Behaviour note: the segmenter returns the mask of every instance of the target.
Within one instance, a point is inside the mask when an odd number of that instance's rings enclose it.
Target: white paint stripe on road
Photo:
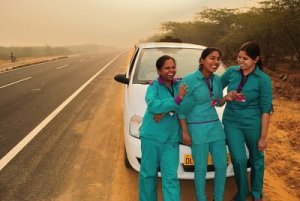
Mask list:
[[[67,64],[56,68],[57,69],[61,69],[66,67],[70,65]]]
[[[57,108],[47,117],[35,128],[24,138],[11,150],[0,160],[0,171],[21,151],[44,127],[61,111],[82,91],[90,82],[91,82],[101,73],[113,62],[119,57],[124,53],[120,54],[114,58],[102,68],[76,91],[68,98]]]
[[[3,88],[16,84],[27,80],[32,78],[33,77],[29,77],[13,82],[12,83],[1,86],[0,85],[0,89]]]

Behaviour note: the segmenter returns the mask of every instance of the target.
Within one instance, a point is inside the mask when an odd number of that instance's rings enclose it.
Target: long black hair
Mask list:
[[[200,55],[199,61],[200,65],[199,63],[199,68],[202,68],[201,59],[205,60],[207,56],[211,54],[212,52],[217,51],[219,54],[221,58],[221,51],[218,49],[214,47],[209,47],[205,48],[202,52],[201,57]]]
[[[174,61],[174,62],[176,66],[176,62],[174,58],[168,55],[164,55],[160,57],[159,57],[156,62],[156,66],[157,70],[160,70],[163,66],[165,62],[166,61],[170,59]]]
[[[259,59],[256,63],[257,66],[262,70],[263,70],[263,66],[262,61],[260,55],[261,53],[259,45],[253,41],[250,41],[245,43],[240,47],[239,51],[245,51],[245,52],[248,56],[254,60],[258,57],[259,57]]]

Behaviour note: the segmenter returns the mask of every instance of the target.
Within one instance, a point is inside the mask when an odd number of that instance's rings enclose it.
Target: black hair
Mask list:
[[[168,55],[162,55],[164,56],[159,57],[156,62],[156,66],[157,70],[160,70],[163,66],[165,62],[166,61],[170,59],[172,59],[174,62],[176,66],[176,62],[174,58]]]
[[[218,48],[212,47],[209,47],[205,48],[202,52],[201,56],[200,56],[199,60],[200,66],[199,64],[200,68],[202,68],[201,59],[205,60],[207,56],[211,54],[212,52],[217,51],[219,54],[221,58],[221,54],[222,55],[220,50]]]
[[[258,57],[259,57],[259,59],[256,63],[258,67],[262,70],[263,69],[262,62],[260,55],[261,52],[260,49],[259,45],[253,41],[250,41],[245,43],[240,47],[239,51],[245,51],[245,52],[248,56],[254,60]]]

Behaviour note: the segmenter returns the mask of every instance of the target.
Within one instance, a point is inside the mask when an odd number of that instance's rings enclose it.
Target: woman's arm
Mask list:
[[[237,94],[237,91],[235,90],[228,92],[225,96],[220,99],[218,103],[218,106],[223,106],[226,102],[231,101],[232,101],[236,98]],[[228,68],[222,75],[220,78],[221,82],[221,87],[223,91],[224,89],[224,88],[228,86],[230,77],[232,70],[231,68]]]
[[[226,102],[231,101],[233,101],[236,97],[238,93],[234,90],[228,93],[222,98],[219,100],[218,105],[219,106],[223,106]]]
[[[272,110],[272,87],[271,80],[269,77],[265,77],[265,78],[261,80],[260,97],[260,107],[262,111],[262,114],[261,119],[262,117],[261,126],[261,134],[260,138],[258,142],[258,147],[259,151],[264,151],[267,147],[267,136],[269,125],[270,118],[270,114]]]
[[[221,80],[222,85],[222,89],[224,89],[227,85],[228,87],[230,74],[231,73],[231,69],[229,68],[227,69],[226,70],[223,74],[222,74],[220,78]]]
[[[262,116],[261,129],[261,133],[260,138],[258,142],[258,147],[259,151],[264,151],[267,147],[267,135],[269,126],[270,114],[266,113],[263,113]]]
[[[158,86],[155,86],[155,84],[151,85],[149,85],[147,90],[145,100],[147,105],[147,109],[151,112],[155,114],[161,114],[169,112],[174,110],[178,108],[187,90],[187,87],[184,85],[180,86],[178,96],[174,97],[175,98],[172,97],[164,99],[161,99],[158,94]]]
[[[192,142],[188,129],[186,122],[186,120],[184,119],[180,119],[180,124],[182,129],[182,133],[183,143],[184,144],[188,146],[191,146]]]

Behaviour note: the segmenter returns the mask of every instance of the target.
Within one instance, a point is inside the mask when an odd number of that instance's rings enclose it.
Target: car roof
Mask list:
[[[204,49],[207,47],[203,46],[194,44],[184,43],[165,42],[151,42],[149,43],[141,43],[136,46],[139,48],[165,48],[163,47],[170,48],[189,48],[194,49],[192,48],[200,49]]]

